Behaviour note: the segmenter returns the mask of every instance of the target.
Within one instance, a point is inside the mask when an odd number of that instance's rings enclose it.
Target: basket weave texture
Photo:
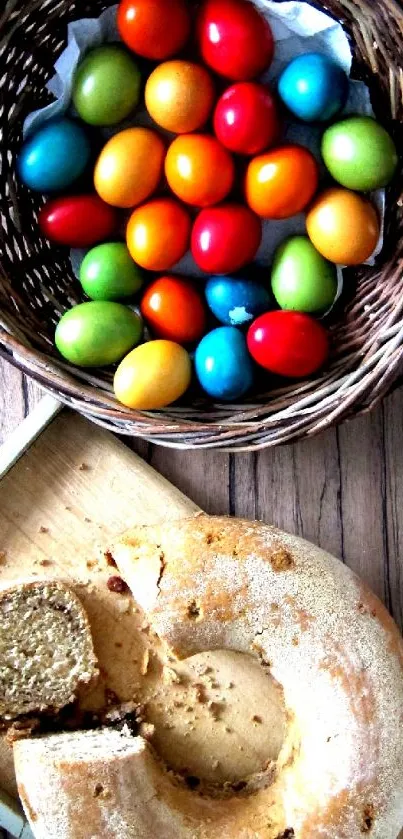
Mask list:
[[[98,371],[89,373],[62,362],[53,346],[54,326],[65,309],[83,299],[65,250],[56,249],[39,235],[36,216],[43,200],[18,183],[15,173],[15,160],[22,141],[22,125],[26,114],[48,102],[45,85],[54,72],[54,63],[66,45],[67,23],[80,18],[97,16],[112,3],[101,0],[10,0],[0,12],[0,203],[1,225],[0,266],[0,354],[66,403],[110,430],[178,448],[217,448],[235,450],[256,450],[312,435],[350,416],[371,409],[391,389],[403,371],[403,212],[402,169],[388,191],[384,249],[374,268],[364,267],[346,272],[347,293],[331,323],[333,353],[325,372],[307,382],[284,385],[265,378],[252,396],[241,405],[215,404],[202,399],[199,392],[189,392],[180,405],[156,412],[133,412],[118,404],[113,396],[111,371]],[[332,0],[312,4],[338,18],[351,38],[354,55],[353,77],[367,81],[375,112],[402,150],[403,122],[403,6],[395,0]]]

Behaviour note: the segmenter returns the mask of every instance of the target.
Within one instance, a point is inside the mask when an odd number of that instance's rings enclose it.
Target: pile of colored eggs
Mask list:
[[[399,162],[392,138],[374,119],[358,115],[336,121],[347,100],[349,81],[343,69],[324,54],[310,53],[294,58],[282,72],[275,91],[256,80],[271,64],[275,47],[269,24],[249,0],[201,0],[194,23],[185,0],[120,0],[116,19],[123,43],[103,45],[89,52],[77,67],[73,82],[72,104],[78,116],[52,120],[25,141],[19,157],[19,176],[26,186],[49,196],[39,213],[39,228],[48,239],[60,245],[88,249],[80,268],[80,283],[89,300],[64,313],[56,329],[56,348],[70,363],[86,367],[119,364],[113,381],[117,399],[133,409],[150,410],[166,406],[182,396],[191,383],[193,367],[202,389],[216,400],[238,400],[252,387],[257,365],[275,375],[294,378],[310,376],[323,366],[329,354],[328,332],[317,318],[331,308],[337,294],[337,265],[357,265],[369,259],[379,240],[380,222],[372,201],[362,194],[388,185]],[[252,267],[262,240],[262,220],[286,219],[305,211],[307,235],[291,236],[278,247],[267,282]],[[333,182],[318,195],[319,167],[314,155],[304,146],[281,142],[287,112],[292,119],[323,124],[322,157]],[[171,271],[189,249],[205,281],[178,276]],[[124,121],[129,127],[119,130],[95,154],[94,127],[117,126]],[[191,37],[197,45],[197,62],[180,56]],[[136,108],[145,106],[151,121],[146,128],[136,120]],[[89,173],[95,188],[88,189]]]

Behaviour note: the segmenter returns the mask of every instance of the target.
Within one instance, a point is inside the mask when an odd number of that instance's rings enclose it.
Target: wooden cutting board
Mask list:
[[[185,772],[217,781],[238,779],[262,767],[269,757],[275,757],[281,742],[281,728],[269,724],[278,713],[278,697],[267,677],[254,661],[229,653],[204,654],[182,664],[166,660],[165,654],[131,596],[110,591],[107,583],[117,572],[108,562],[107,549],[114,537],[131,525],[185,517],[197,513],[199,508],[114,437],[75,414],[63,410],[0,481],[0,583],[20,579],[60,578],[72,585],[87,609],[101,668],[101,679],[98,687],[82,704],[91,709],[102,707],[112,691],[123,701],[134,699],[147,705],[147,717],[156,727],[154,745],[172,766]],[[0,788],[16,795],[11,750],[0,740]],[[200,703],[201,683],[204,702]]]

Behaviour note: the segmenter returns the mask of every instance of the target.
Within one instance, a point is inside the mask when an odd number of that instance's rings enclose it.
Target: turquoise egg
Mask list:
[[[93,300],[113,301],[133,296],[141,287],[144,281],[144,271],[133,261],[125,244],[120,242],[102,243],[93,248],[86,254],[80,267],[80,282],[86,294]]]
[[[67,118],[48,122],[25,141],[20,153],[17,166],[19,176],[23,183],[31,189],[43,193],[49,193],[61,191],[67,188],[77,180],[84,172],[89,162],[91,153],[90,143],[86,131],[76,122]]]
[[[222,323],[234,326],[240,326],[251,323],[258,315],[269,310],[271,301],[268,291],[257,282],[240,277],[224,276],[212,276],[207,282],[205,290],[207,304],[217,319]]]
[[[202,387],[209,395],[218,400],[231,401],[238,399],[249,390],[253,382],[253,363],[248,353],[245,336],[236,328],[231,326],[224,326],[213,330],[203,337],[195,352],[195,368],[198,379]]]
[[[347,101],[349,83],[347,75],[341,66],[327,55],[320,53],[311,52],[300,55],[294,58],[283,71],[279,79],[278,88],[279,95],[289,110],[299,119],[306,122],[324,122],[328,121],[341,111]]]
[[[55,337],[56,346],[63,357],[73,364],[85,367],[91,367],[108,365],[119,361],[135,346],[139,343],[142,333],[142,322],[140,316],[127,307],[119,303],[102,301],[92,301],[77,305],[63,315],[56,328]]]

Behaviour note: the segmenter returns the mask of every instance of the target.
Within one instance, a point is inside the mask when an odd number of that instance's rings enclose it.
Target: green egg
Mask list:
[[[357,116],[347,118],[334,124],[325,131],[322,141],[322,154],[325,164],[333,178],[339,183],[348,189],[365,192],[387,186],[393,177],[398,163],[398,157],[396,147],[388,132],[373,118],[365,116]]]
[[[120,303],[101,301],[92,301],[77,305],[63,315],[56,328],[55,337],[56,346],[62,356],[70,362],[78,366],[87,367],[105,366],[119,361],[134,347],[139,343],[142,335],[142,322],[140,316]]]
[[[87,123],[95,126],[114,125],[125,119],[137,105],[140,99],[141,75],[135,60],[120,45],[113,44],[102,46],[91,50],[77,68],[74,78],[72,95],[73,103],[81,119]]]
[[[271,281],[273,294],[281,309],[310,313],[320,312],[330,308],[336,296],[337,290],[337,273],[335,265],[326,260],[315,248],[307,236],[293,236],[284,241],[276,251],[272,271]]]
[[[125,244],[118,242],[113,243],[104,243],[93,248],[86,254],[80,268],[80,281],[84,291],[93,300],[112,301],[131,297],[142,287],[144,280],[144,271],[133,261]]]

